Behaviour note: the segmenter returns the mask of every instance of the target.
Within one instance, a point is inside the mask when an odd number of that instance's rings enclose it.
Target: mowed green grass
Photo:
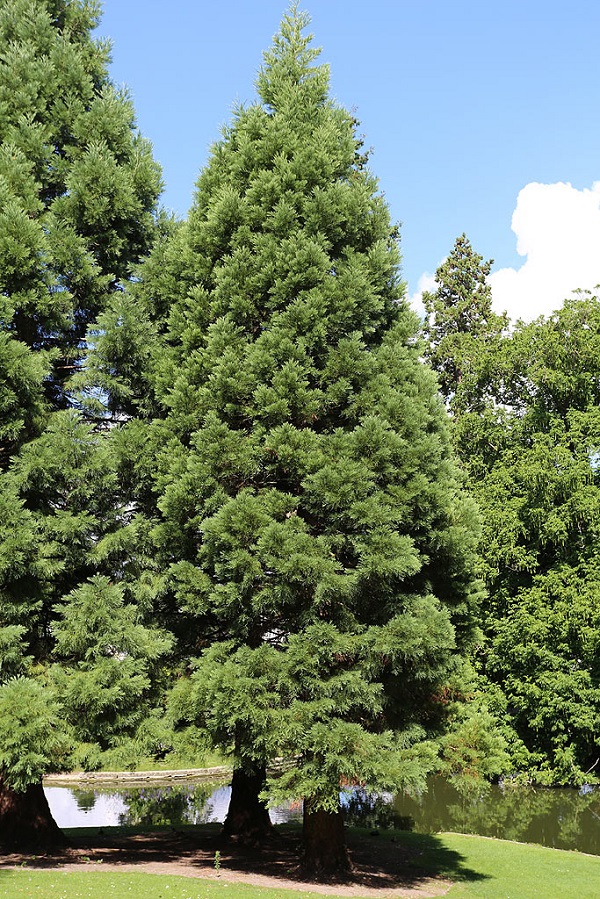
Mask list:
[[[459,854],[463,859],[462,866],[472,872],[478,878],[473,880],[467,871],[459,876],[466,878],[455,884],[446,895],[452,899],[600,899],[600,857],[585,855],[576,852],[556,850],[534,845],[514,843],[474,836],[451,834],[442,834],[440,839],[446,848]],[[457,879],[450,874],[449,880]]]
[[[5,899],[77,899],[126,899],[130,897],[137,899],[237,899],[324,899],[315,893],[253,887],[237,883],[229,884],[224,881],[214,882],[192,878],[136,873],[116,873],[93,870],[78,872],[38,871],[21,869],[14,871],[0,870],[0,898]]]
[[[394,838],[409,848],[416,865],[430,873],[455,882],[447,895],[451,899],[600,899],[600,858],[535,846],[456,834],[426,835],[401,833]],[[218,882],[185,877],[103,871],[98,864],[77,872],[41,871],[26,867],[13,870],[0,869],[0,899],[109,899],[138,896],[147,899],[314,899],[319,894],[276,888],[271,889],[227,882],[227,873],[224,869]]]

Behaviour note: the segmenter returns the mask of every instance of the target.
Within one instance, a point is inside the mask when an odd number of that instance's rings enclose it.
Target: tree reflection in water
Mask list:
[[[557,848],[572,849],[600,855],[600,788],[590,789],[544,788],[484,785],[471,790],[460,790],[441,778],[431,778],[427,792],[418,797],[397,796],[393,805],[395,816],[414,819],[412,829],[421,832],[451,831],[477,834],[522,842],[530,842]]]
[[[126,790],[121,793],[127,809],[119,815],[119,824],[124,825],[167,825],[204,823],[211,818],[213,808],[209,800],[216,788],[211,784],[198,784],[190,786],[167,786]]]
[[[96,803],[97,793],[92,789],[85,790],[81,789],[73,789],[72,792],[74,798],[78,809],[84,812],[87,812],[93,809]]]

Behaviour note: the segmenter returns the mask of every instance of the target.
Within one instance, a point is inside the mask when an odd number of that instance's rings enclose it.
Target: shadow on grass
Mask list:
[[[464,856],[446,847],[438,836],[394,831],[376,834],[353,827],[347,833],[347,841],[354,869],[347,879],[337,879],[337,883],[350,883],[371,889],[415,888],[429,880],[468,881],[480,881],[488,878],[468,867]],[[299,865],[301,834],[297,825],[280,825],[277,829],[277,837],[272,843],[258,849],[215,842],[215,849],[219,849],[222,876],[226,878],[227,870],[242,873],[259,873],[278,881],[306,882]]]
[[[140,870],[164,871],[164,865],[177,866],[177,873],[209,877],[215,877],[215,853],[219,853],[220,876],[224,882],[231,876],[236,880],[250,880],[257,875],[272,880],[271,886],[292,886],[306,881],[300,869],[301,832],[298,825],[281,825],[276,828],[274,839],[262,847],[250,847],[222,839],[219,824],[172,828],[136,828],[130,827],[68,830],[72,846],[66,852],[35,857],[23,855],[0,858],[0,866],[25,864],[29,867],[50,868],[70,863],[139,866]],[[356,827],[348,830],[348,844],[353,864],[353,872],[345,882],[371,889],[414,888],[433,880],[454,881],[482,881],[485,876],[469,868],[463,855],[447,848],[438,836],[399,831],[385,831],[379,835]]]
[[[442,838],[434,834],[425,834],[402,831],[390,831],[376,838],[381,841],[381,860],[393,858],[392,847],[397,851],[397,862],[400,866],[400,877],[403,873],[409,876],[412,871],[416,872],[417,877],[428,877],[453,881],[476,882],[489,879],[487,875],[478,872],[468,866],[466,857],[460,853],[447,847]],[[365,851],[373,853],[372,842]],[[387,868],[389,864],[384,861],[382,867]],[[376,839],[371,835],[371,840]]]

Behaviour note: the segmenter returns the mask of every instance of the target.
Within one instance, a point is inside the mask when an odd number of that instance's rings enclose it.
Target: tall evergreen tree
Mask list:
[[[60,725],[45,672],[53,648],[55,604],[98,570],[98,553],[106,537],[120,527],[128,511],[119,498],[112,454],[70,406],[72,376],[83,364],[86,329],[117,295],[153,239],[161,174],[147,142],[137,134],[131,101],[111,84],[107,71],[110,47],[90,36],[98,20],[98,4],[89,0],[2,0],[0,10],[0,374],[0,503],[9,510],[0,539],[0,832],[22,840],[57,838],[41,789],[42,773],[65,758],[56,751]],[[44,688],[46,717],[41,716],[37,692]]]
[[[50,409],[66,405],[67,380],[81,358],[86,330],[129,274],[133,263],[148,251],[154,230],[154,211],[160,187],[160,172],[148,144],[136,131],[132,105],[126,95],[116,90],[108,78],[109,45],[90,36],[98,20],[98,4],[89,0],[4,0],[0,8],[0,169],[0,365],[5,385],[0,398],[2,405],[1,460],[4,465],[22,442],[39,432],[40,414],[45,402]]]
[[[474,251],[466,235],[462,234],[456,240],[450,255],[438,268],[435,275],[437,286],[436,291],[423,293],[423,301],[427,315],[423,331],[427,344],[427,359],[438,374],[442,394],[455,417],[470,411],[481,412],[485,406],[486,386],[490,376],[490,362],[495,346],[508,325],[507,316],[493,313],[491,288],[487,280],[493,260],[486,261]]]
[[[163,559],[170,562],[169,580],[181,652],[197,656],[195,673],[178,684],[172,707],[182,720],[201,721],[221,747],[233,752],[235,771],[227,832],[259,835],[269,826],[258,797],[270,758],[282,751],[294,764],[278,788],[305,800],[305,865],[320,876],[347,867],[339,805],[340,780],[394,786],[419,779],[428,766],[411,745],[421,739],[440,711],[434,695],[453,669],[456,651],[472,633],[471,605],[478,589],[473,577],[475,515],[459,489],[444,411],[431,370],[421,362],[416,320],[403,297],[396,232],[356,135],[354,118],[328,98],[328,67],[314,64],[318,52],[302,32],[309,19],[294,6],[284,19],[257,79],[259,101],[238,111],[201,175],[189,217],[167,250],[155,297],[172,301],[167,347],[155,378],[169,413],[160,428],[163,442],[159,477],[161,521],[156,533]]]

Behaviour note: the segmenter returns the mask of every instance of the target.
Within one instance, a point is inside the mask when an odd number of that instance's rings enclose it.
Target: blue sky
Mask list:
[[[354,0],[305,0],[316,44],[323,49],[321,59],[331,64],[331,94],[345,107],[355,109],[367,146],[374,148],[370,163],[402,232],[403,270],[411,295],[431,274],[464,230],[479,253],[495,260],[492,282],[496,304],[526,318],[554,309],[570,290],[600,283],[600,182],[600,121],[600,66],[598,60],[599,0],[502,0],[371,0],[370,5]],[[112,80],[130,87],[141,132],[151,140],[165,174],[164,204],[183,217],[190,205],[194,182],[236,101],[252,101],[256,73],[288,0],[223,0],[219,3],[188,0],[104,0],[104,14],[97,34],[113,39]],[[511,228],[514,210],[517,235]]]

